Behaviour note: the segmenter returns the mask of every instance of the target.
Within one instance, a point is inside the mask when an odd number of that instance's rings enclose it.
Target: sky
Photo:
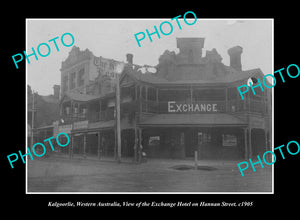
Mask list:
[[[39,43],[46,43],[50,46],[51,50],[50,54],[46,57],[42,57],[38,55],[38,60],[35,60],[34,56],[30,56],[30,64],[24,59],[26,63],[26,68],[27,84],[41,95],[48,95],[53,94],[53,85],[57,84],[60,85],[60,72],[61,64],[67,57],[72,47],[67,47],[63,46],[60,39],[64,33],[71,33],[74,37],[74,45],[79,47],[82,50],[89,49],[94,55],[126,62],[126,53],[133,53],[133,63],[140,65],[149,65],[154,66],[158,64],[158,58],[166,50],[174,51],[177,53],[180,51],[176,47],[176,38],[181,37],[198,37],[205,38],[202,56],[205,56],[205,51],[215,48],[223,59],[222,61],[225,65],[229,65],[229,57],[227,50],[232,47],[239,45],[243,48],[242,59],[242,70],[260,68],[264,74],[273,74],[273,21],[270,19],[212,19],[202,19],[198,18],[195,24],[191,25],[187,25],[183,19],[179,19],[182,29],[179,29],[175,20],[171,21],[169,17],[160,19],[26,19],[26,50],[29,55],[32,51],[32,46],[36,51]],[[146,28],[150,32],[154,31],[154,24],[158,29],[162,21],[169,21],[173,27],[173,32],[169,35],[164,35],[160,33],[160,39],[155,35],[152,36],[154,42],[150,42],[147,37],[141,41],[141,47],[138,46],[134,34],[141,32],[146,32]],[[53,43],[48,43],[49,40],[56,37],[60,37],[56,40],[59,50],[58,52]],[[163,25],[163,31],[169,32],[168,25]],[[70,38],[65,37],[66,44],[71,43]],[[187,19],[187,22],[193,23],[194,19]],[[41,53],[47,54],[47,51],[43,51],[41,46]]]

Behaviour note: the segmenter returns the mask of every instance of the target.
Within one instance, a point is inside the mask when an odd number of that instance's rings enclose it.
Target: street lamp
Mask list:
[[[121,134],[120,115],[120,89],[119,76],[123,71],[125,64],[126,63],[120,62],[116,62],[115,70],[116,80],[116,106],[115,104],[116,112],[116,124],[117,142],[117,160],[120,164],[121,160]]]

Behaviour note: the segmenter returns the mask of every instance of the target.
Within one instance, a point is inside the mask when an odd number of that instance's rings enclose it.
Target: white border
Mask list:
[[[26,156],[25,183],[25,190],[26,194],[274,194],[274,164],[272,164],[272,192],[27,192],[28,187],[27,164],[27,158]],[[101,19],[103,18],[95,19],[63,19],[65,18],[59,19],[40,19],[38,18],[34,19],[30,18],[26,18],[25,21],[26,31],[25,42],[26,52],[28,48],[27,41],[27,21],[30,20],[83,20],[87,21],[92,20],[154,20],[171,19],[169,18],[155,18],[149,19],[151,18],[130,19],[126,18],[122,19]],[[209,19],[202,19],[197,17],[197,20],[255,20],[272,20],[272,73],[274,73],[274,18],[258,18],[252,19],[246,18],[248,19],[242,18],[231,18]],[[25,71],[26,77],[26,91],[25,96],[26,102],[26,106],[25,119],[26,117],[25,126],[26,137],[25,144],[25,152],[27,152],[27,122],[28,118],[27,117],[28,113],[27,104],[27,62],[26,64]],[[272,151],[274,151],[274,87],[272,87],[272,144],[271,142],[272,147]]]

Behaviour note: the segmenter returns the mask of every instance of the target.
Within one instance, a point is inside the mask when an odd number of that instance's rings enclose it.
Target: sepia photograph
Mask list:
[[[17,69],[19,62],[26,62],[26,148],[21,149],[22,153],[30,152],[26,162],[26,194],[49,194],[53,193],[70,194],[215,194],[249,194],[253,193],[274,194],[274,175],[271,155],[264,152],[273,151],[273,97],[272,81],[266,74],[273,74],[273,19],[203,19],[188,11],[180,17],[153,19],[26,19],[26,51],[13,58]]]

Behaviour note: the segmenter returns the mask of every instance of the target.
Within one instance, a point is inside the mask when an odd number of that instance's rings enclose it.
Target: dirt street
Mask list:
[[[32,161],[28,159],[28,192],[130,192],[228,192],[271,192],[272,188],[272,170],[270,165],[264,168],[258,166],[255,173],[251,168],[244,172],[246,176],[242,177],[236,164],[241,161],[198,161],[199,170],[189,169],[194,165],[192,160],[153,159],[141,164],[134,164],[129,161],[119,164],[117,162],[101,161],[94,159],[85,159],[77,158],[73,159],[58,157],[50,157]],[[179,169],[170,168],[175,167]]]

